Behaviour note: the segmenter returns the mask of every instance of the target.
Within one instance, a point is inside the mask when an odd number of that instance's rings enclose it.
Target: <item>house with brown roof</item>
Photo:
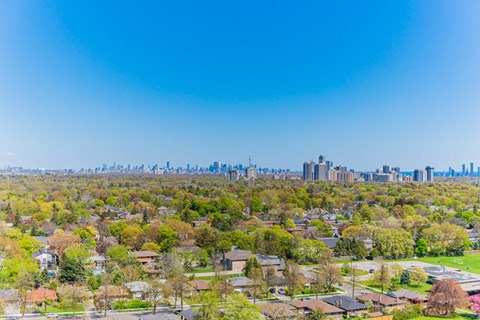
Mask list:
[[[398,298],[394,298],[384,294],[372,293],[368,293],[370,294],[366,294],[360,295],[356,297],[359,302],[365,303],[369,301],[371,301],[373,304],[377,309],[381,309],[387,307],[394,309],[402,308],[405,304],[405,301],[402,300]]]
[[[413,291],[402,288],[398,290],[394,292],[393,291],[393,296],[402,300],[411,302],[412,303],[419,303],[417,304],[429,302],[428,301],[428,297],[418,292]]]
[[[210,280],[205,280],[197,279],[193,281],[192,285],[191,285],[194,291],[198,293],[202,291],[208,290],[210,286]]]
[[[269,320],[293,320],[298,318],[298,314],[295,312],[295,308],[285,303],[266,303],[262,304],[258,304],[264,317]]]
[[[253,254],[249,251],[235,249],[224,254],[224,256],[222,260],[224,266],[226,270],[240,273],[244,270],[246,263],[247,259]]]
[[[133,251],[135,252],[131,252],[130,255],[136,258],[139,263],[144,265],[155,262],[159,256],[160,255],[156,253],[151,251]]]
[[[343,316],[344,310],[341,309],[326,303],[320,300],[312,300],[300,301],[296,300],[291,302],[291,305],[300,311],[300,314],[306,316],[310,316],[315,309],[321,308],[329,319],[342,320]]]

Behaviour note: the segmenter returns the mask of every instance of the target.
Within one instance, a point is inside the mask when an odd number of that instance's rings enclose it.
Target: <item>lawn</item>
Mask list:
[[[368,271],[360,269],[355,269],[355,274],[356,276],[360,276],[367,275],[368,273]],[[351,272],[342,272],[342,275],[345,277],[350,277],[352,276]]]
[[[422,257],[414,260],[425,262],[434,265],[443,265],[449,267],[471,272],[473,273],[480,274],[480,254],[473,254],[475,255],[453,256],[429,257]],[[391,260],[385,260],[390,262],[403,261],[412,261],[412,258],[405,258],[407,259]]]
[[[426,257],[418,258],[418,260],[424,262],[436,265],[440,264],[449,267],[464,270],[462,271],[467,271],[467,267],[469,272],[480,274],[480,254],[476,254],[474,255],[468,255],[452,257],[451,256],[447,257]]]
[[[214,274],[213,276],[196,276],[195,279],[202,280],[211,280],[215,279],[215,278]],[[244,276],[244,274],[239,274],[241,275],[235,274],[229,274],[227,275],[222,275],[222,277],[227,278],[231,278],[240,276]]]
[[[416,282],[413,282],[409,285],[403,285],[402,287],[409,290],[418,292],[425,295],[429,295],[428,294],[431,289],[432,285],[427,283],[421,283],[418,286]]]
[[[47,305],[47,313],[58,313],[69,312],[73,313],[73,309],[71,308],[67,308],[63,309],[53,306]],[[83,312],[84,310],[84,309],[83,305],[79,303],[80,304],[77,304],[75,312]],[[40,310],[39,311],[43,313],[45,309],[42,307],[38,309]]]
[[[390,289],[385,289],[385,292],[391,291],[395,291],[401,288],[404,288],[408,290],[415,291],[421,293],[427,296],[432,286],[431,284],[424,283],[420,283],[420,285],[416,285],[418,284],[413,282],[409,285],[396,285],[396,288],[392,290]],[[379,290],[381,290],[381,287],[377,285],[373,285],[371,280],[366,280],[362,281],[358,281],[355,283]]]
[[[214,269],[212,268],[206,268],[202,269],[197,269],[189,270],[185,273],[189,274],[193,274],[206,273],[214,272]]]
[[[477,317],[475,314],[465,313],[454,313],[446,317],[434,316],[422,316],[417,318],[411,319],[414,320],[443,320],[447,319],[452,320],[470,320],[477,319]]]

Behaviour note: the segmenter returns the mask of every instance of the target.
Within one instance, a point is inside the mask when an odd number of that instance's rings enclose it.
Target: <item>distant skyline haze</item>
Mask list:
[[[0,166],[8,165],[35,168],[69,168],[96,167],[103,163],[142,164],[207,165],[216,160],[232,164],[253,162],[263,167],[287,168],[300,171],[304,161],[317,160],[320,153],[338,164],[361,170],[372,170],[384,164],[398,166],[405,171],[432,165],[438,171],[471,163],[480,164],[480,150],[476,145],[480,115],[480,2],[475,0],[379,1],[360,2],[326,1],[235,2],[205,1],[160,2],[156,1],[22,1],[2,1],[0,10]]]

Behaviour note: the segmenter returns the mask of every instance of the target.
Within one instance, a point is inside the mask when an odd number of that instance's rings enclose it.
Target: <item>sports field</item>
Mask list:
[[[442,265],[453,268],[460,269],[464,271],[468,271],[474,273],[480,274],[480,253],[475,255],[468,255],[456,257],[425,257],[419,258],[416,260],[436,265]]]

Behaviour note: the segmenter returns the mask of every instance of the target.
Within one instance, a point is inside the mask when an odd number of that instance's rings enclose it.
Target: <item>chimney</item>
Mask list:
[[[335,305],[337,308],[339,303],[337,299],[335,302]]]
[[[340,302],[340,306],[342,306],[343,300],[341,297]]]

